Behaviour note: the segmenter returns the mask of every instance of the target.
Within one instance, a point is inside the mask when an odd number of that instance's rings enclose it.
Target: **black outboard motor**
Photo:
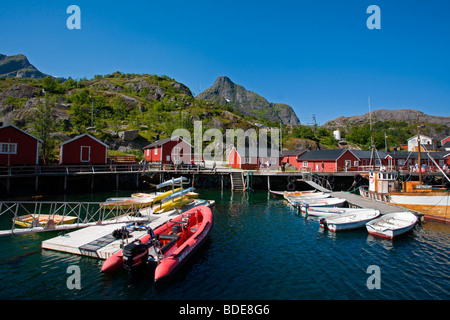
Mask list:
[[[148,250],[148,246],[139,242],[135,242],[127,245],[123,248],[123,268],[129,271],[133,271],[147,264],[149,254]]]
[[[319,221],[321,226],[325,229],[327,229],[327,225],[326,218],[321,218]]]

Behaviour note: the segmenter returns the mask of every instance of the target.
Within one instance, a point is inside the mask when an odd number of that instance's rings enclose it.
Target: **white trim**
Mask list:
[[[64,142],[59,145],[62,146],[66,144],[76,140],[82,137],[87,136],[101,144],[107,148],[109,148],[109,146],[98,139],[87,133],[85,133],[83,134],[78,136]]]
[[[0,131],[1,130],[8,127],[12,127],[20,131],[37,140],[42,143],[43,143],[43,141],[37,138],[25,131],[11,124],[8,125],[0,127]]]
[[[17,154],[17,149],[18,143],[4,142],[0,142],[0,154],[8,154],[13,155]],[[5,152],[2,151],[3,145],[7,145],[7,151]],[[11,152],[10,150],[13,145],[15,146],[14,151],[15,152]]]
[[[80,146],[80,162],[90,162],[90,156],[91,150],[91,146]],[[88,148],[88,160],[83,160],[83,148]]]

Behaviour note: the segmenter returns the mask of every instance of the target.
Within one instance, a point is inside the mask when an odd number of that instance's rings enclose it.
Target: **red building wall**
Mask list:
[[[16,150],[15,154],[10,154],[0,153],[0,165],[34,165],[38,164],[39,150],[39,140],[36,138],[13,126],[6,126],[0,128],[0,143],[16,144]]]
[[[87,135],[85,135],[61,145],[60,148],[60,164],[107,164],[107,148],[106,146]],[[87,152],[89,152],[89,157],[87,157]],[[82,153],[82,146],[83,148],[83,156]]]
[[[185,141],[181,139],[175,139],[166,142],[161,145],[157,145],[150,148],[144,148],[144,155],[147,162],[154,162],[166,164],[170,164],[174,162],[174,156],[175,158],[179,157],[179,161],[181,161],[186,164],[190,163],[192,159],[191,150],[191,145]],[[178,148],[178,152],[174,150],[175,147]],[[156,149],[156,154],[154,153]],[[175,152],[172,154],[173,151]]]

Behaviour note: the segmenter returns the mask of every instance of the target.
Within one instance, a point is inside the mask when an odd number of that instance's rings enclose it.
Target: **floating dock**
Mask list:
[[[131,242],[147,234],[146,228],[137,228],[129,227],[134,224],[133,217],[127,216],[123,218],[123,223],[108,225],[98,225],[89,227],[52,238],[42,242],[42,248],[47,249],[103,259],[107,259],[121,249],[122,239],[118,239],[113,236],[114,231],[128,226],[129,236],[125,241]],[[180,214],[177,210],[172,210],[159,214],[152,213],[150,208],[145,208],[140,210],[142,217],[148,217],[148,222],[143,225],[154,229],[174,217]],[[195,206],[203,204],[210,207],[215,205],[215,201],[209,200],[195,200],[193,203],[183,208],[183,213]]]

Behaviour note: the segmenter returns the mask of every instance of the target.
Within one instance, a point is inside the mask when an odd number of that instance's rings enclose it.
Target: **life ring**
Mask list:
[[[293,183],[288,183],[287,188],[287,190],[292,191],[295,189],[295,184]]]
[[[362,180],[362,176],[358,174],[355,178],[356,183],[357,182],[361,182]]]
[[[288,177],[288,182],[290,183],[294,183],[296,181],[296,177],[292,175]]]
[[[328,177],[328,181],[331,183],[335,181],[335,177],[333,175]]]

